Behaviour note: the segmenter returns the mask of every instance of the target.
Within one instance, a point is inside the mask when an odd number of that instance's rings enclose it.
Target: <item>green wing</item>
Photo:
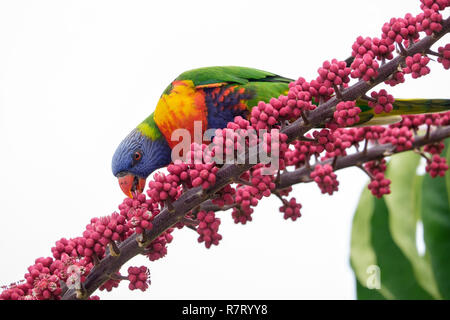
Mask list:
[[[265,82],[275,82],[288,83],[294,80],[279,76],[273,73],[252,68],[233,66],[216,66],[214,67],[208,67],[195,69],[187,71],[178,76],[175,80],[192,80],[195,86],[200,86],[223,83],[243,85],[256,81]]]
[[[187,71],[178,76],[175,80],[192,80],[195,86],[208,86],[237,85],[246,89],[246,91],[251,93],[251,98],[246,101],[249,109],[256,105],[260,101],[268,102],[273,97],[277,97],[282,94],[286,94],[288,90],[288,84],[294,80],[274,74],[270,72],[251,68],[235,66],[215,66],[195,69]],[[165,91],[170,91],[170,86]]]

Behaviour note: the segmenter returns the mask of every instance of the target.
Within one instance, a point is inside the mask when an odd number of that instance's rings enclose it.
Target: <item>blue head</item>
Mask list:
[[[112,162],[112,172],[118,178],[120,186],[123,191],[127,196],[132,197],[133,192],[141,193],[145,187],[146,179],[151,173],[157,169],[168,165],[171,161],[171,149],[162,135],[154,140],[143,133],[138,129],[134,129],[120,144],[113,155]]]

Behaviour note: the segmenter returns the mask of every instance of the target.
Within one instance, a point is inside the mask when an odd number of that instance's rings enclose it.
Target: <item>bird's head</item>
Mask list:
[[[135,129],[120,143],[115,152],[112,159],[112,172],[118,179],[122,191],[129,197],[133,197],[133,193],[142,193],[145,187],[147,177],[155,170],[169,164],[171,160],[171,150],[163,136],[157,132],[155,135],[154,127],[150,132],[148,124],[140,125]]]

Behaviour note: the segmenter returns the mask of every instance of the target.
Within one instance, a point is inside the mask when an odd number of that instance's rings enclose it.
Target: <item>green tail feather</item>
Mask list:
[[[378,125],[394,123],[401,120],[401,115],[415,114],[434,113],[446,111],[450,111],[450,99],[396,99],[393,106],[393,110],[388,113],[375,114],[372,108],[370,108],[365,100],[357,100],[357,105],[361,108],[360,119],[359,123],[356,125]]]

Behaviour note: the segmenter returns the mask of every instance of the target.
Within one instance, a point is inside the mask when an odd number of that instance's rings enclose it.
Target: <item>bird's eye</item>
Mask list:
[[[136,163],[141,160],[142,156],[142,153],[140,151],[136,151],[133,155],[133,162]]]

